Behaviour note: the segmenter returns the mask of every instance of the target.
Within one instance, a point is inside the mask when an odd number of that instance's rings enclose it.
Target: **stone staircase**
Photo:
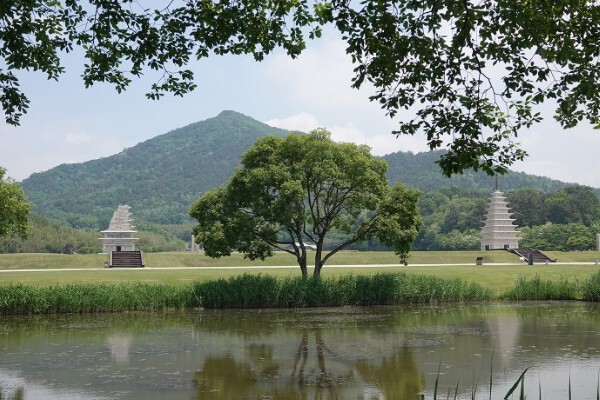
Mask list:
[[[144,264],[143,255],[141,251],[114,251],[110,253],[110,260],[109,267],[114,268],[143,268]]]
[[[556,259],[550,259],[549,257],[538,250],[529,248],[519,248],[515,249],[510,249],[510,251],[524,258],[528,263],[527,264],[556,262]]]

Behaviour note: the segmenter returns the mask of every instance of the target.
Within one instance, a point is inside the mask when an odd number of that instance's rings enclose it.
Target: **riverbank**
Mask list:
[[[429,304],[453,302],[476,302],[496,300],[577,300],[600,301],[600,271],[583,281],[570,281],[565,279],[557,281],[548,280],[538,276],[531,279],[519,279],[510,290],[499,292],[492,288],[458,279],[446,279],[426,275],[388,272],[369,275],[348,275],[339,277],[303,280],[299,277],[278,278],[270,275],[245,274],[236,277],[183,284],[120,283],[116,284],[96,283],[38,286],[19,283],[0,285],[0,314],[32,314],[155,311],[171,309],[218,308],[287,308],[413,304]]]

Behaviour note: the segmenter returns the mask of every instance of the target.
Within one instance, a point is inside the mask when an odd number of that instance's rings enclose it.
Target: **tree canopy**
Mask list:
[[[24,193],[20,185],[10,178],[5,178],[6,169],[0,167],[0,237],[14,234],[22,238],[26,238],[28,233],[28,216],[31,206]]]
[[[119,92],[126,89],[131,80],[149,70],[157,71],[158,77],[146,96],[156,100],[168,92],[183,95],[196,87],[193,71],[186,67],[192,58],[200,59],[213,54],[251,54],[258,62],[275,49],[282,48],[291,58],[300,55],[308,40],[320,36],[322,25],[332,24],[342,35],[356,70],[351,86],[359,88],[366,80],[374,85],[375,93],[371,96],[392,118],[405,109],[415,116],[401,122],[395,134],[425,134],[431,149],[447,146],[448,151],[438,162],[447,176],[471,167],[491,174],[505,172],[508,165],[527,156],[515,141],[518,133],[540,120],[539,105],[549,102],[555,106],[555,118],[566,129],[585,121],[598,125],[600,104],[600,30],[600,6],[595,0],[483,0],[479,1],[419,0],[310,1],[306,0],[231,0],[208,1],[184,0],[157,7],[131,0],[36,0],[32,1],[5,1],[0,4],[0,99],[7,123],[16,125],[30,103],[19,87],[19,70],[36,70],[46,74],[49,79],[57,79],[63,71],[60,54],[81,46],[85,56],[83,82],[86,87],[98,82],[111,82]]]
[[[377,237],[384,244],[393,247],[404,263],[421,223],[417,207],[418,191],[406,188],[400,184],[389,187],[385,176],[387,165],[384,161],[371,155],[368,147],[347,143],[334,143],[326,130],[318,129],[307,135],[293,133],[284,138],[273,136],[261,137],[241,158],[242,167],[237,169],[227,185],[208,192],[197,200],[189,212],[199,222],[194,231],[197,242],[203,245],[205,253],[212,257],[228,256],[233,251],[240,251],[251,259],[263,259],[271,255],[274,249],[295,255],[303,276],[307,276],[307,259],[310,246],[314,246],[315,276],[319,276],[322,267],[332,255],[352,244]],[[326,251],[324,247],[325,236],[334,229],[349,233],[347,240]]]

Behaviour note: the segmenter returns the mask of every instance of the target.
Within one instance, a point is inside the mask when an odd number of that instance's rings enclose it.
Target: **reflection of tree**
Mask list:
[[[344,393],[347,389],[362,391],[366,398],[378,398],[408,400],[415,400],[424,387],[425,381],[417,366],[410,350],[406,347],[394,354],[383,358],[381,362],[371,361],[360,361],[350,364],[328,347],[321,329],[303,331],[299,343],[291,359],[292,365],[283,367],[275,360],[273,346],[262,344],[249,344],[243,354],[248,357],[243,361],[236,360],[244,355],[229,354],[218,357],[210,357],[205,360],[202,370],[198,371],[195,378],[199,399],[240,399],[275,398],[279,400],[338,399],[345,398],[348,392]],[[356,392],[351,397],[356,398],[360,392]],[[368,393],[370,387],[373,393]]]
[[[251,394],[256,392],[257,376],[248,363],[237,363],[231,354],[223,357],[210,357],[206,359],[202,370],[197,372],[194,380],[198,390],[198,399],[233,399],[246,398]]]
[[[306,389],[311,386],[314,386],[314,399],[328,398],[333,399],[338,398],[337,394],[340,382],[347,382],[352,379],[352,375],[350,371],[345,374],[339,375],[327,369],[325,353],[335,358],[335,354],[326,346],[321,329],[315,329],[315,338],[317,361],[317,369],[309,369],[308,372],[306,367],[309,360],[309,332],[304,330],[303,335],[295,356],[293,369],[291,379],[298,382],[298,387],[304,394],[306,398]]]
[[[24,393],[24,389],[23,387],[19,387],[12,393],[5,394],[2,388],[0,386],[0,400],[24,400],[25,398]]]
[[[281,375],[281,368],[273,359],[273,351],[271,346],[254,344],[247,347],[249,357],[247,362],[237,362],[232,354],[220,357],[210,357],[205,360],[202,370],[196,372],[195,383],[198,389],[198,398],[207,399],[272,398],[283,400],[316,399],[340,399],[339,391],[352,379],[352,370],[340,372],[327,368],[327,356],[336,357],[325,343],[321,329],[314,331],[316,355],[316,361],[310,351],[309,340],[309,331],[304,331],[294,357],[291,375]]]
[[[366,361],[360,361],[356,363],[356,368],[365,381],[377,387],[383,394],[385,399],[413,400],[418,399],[418,394],[422,391],[425,385],[425,380],[423,375],[419,370],[415,362],[411,351],[407,348],[403,348],[401,351],[389,357],[384,357],[382,361],[379,365],[374,365]]]
[[[260,344],[250,344],[247,348],[251,363],[245,362],[236,362],[234,356],[230,354],[220,357],[210,357],[206,359],[202,370],[197,372],[194,380],[198,389],[198,398],[207,399],[238,399],[264,395],[271,392],[269,387],[261,388],[261,382],[277,379],[279,369],[279,365],[273,361],[273,351],[271,346]]]

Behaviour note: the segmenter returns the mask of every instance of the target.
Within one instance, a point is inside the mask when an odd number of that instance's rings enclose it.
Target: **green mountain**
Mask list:
[[[446,186],[458,186],[472,191],[489,193],[495,189],[495,178],[484,173],[470,170],[458,175],[448,178],[442,175],[436,162],[444,152],[443,150],[432,151],[414,154],[410,152],[397,152],[382,157],[389,163],[388,174],[388,181],[393,182],[402,182],[409,186],[419,188],[424,191],[434,191]],[[504,175],[498,177],[499,188],[503,193],[527,187],[548,193],[554,192],[571,184],[544,177],[518,172],[510,171]]]
[[[245,151],[258,137],[266,135],[286,135],[287,131],[271,127],[244,115],[231,111],[224,111],[216,117],[180,128],[141,143],[112,156],[78,164],[64,164],[45,172],[34,174],[22,182],[25,192],[35,207],[34,212],[54,219],[67,222],[73,227],[105,228],[118,204],[130,204],[138,228],[145,223],[166,224],[179,224],[192,221],[186,214],[192,203],[207,190],[225,184]],[[490,192],[494,187],[493,179],[485,175],[469,172],[451,179],[443,178],[435,161],[439,158],[439,152],[413,154],[400,152],[384,156],[390,165],[389,178],[391,182],[401,181],[410,186],[429,191],[445,186],[458,185],[472,190]],[[511,172],[500,180],[504,192],[523,187],[531,187],[545,191],[554,191],[568,184],[546,178]]]
[[[112,156],[77,164],[64,164],[45,172],[34,174],[21,183],[34,208],[35,213],[66,221],[76,227],[106,228],[118,204],[131,205],[133,214],[139,225],[140,221],[164,224],[177,224],[190,220],[186,213],[194,200],[208,190],[225,183],[239,162],[241,154],[262,135],[286,135],[287,131],[271,127],[241,114],[230,111],[224,111],[216,117],[180,128],[138,144]]]

